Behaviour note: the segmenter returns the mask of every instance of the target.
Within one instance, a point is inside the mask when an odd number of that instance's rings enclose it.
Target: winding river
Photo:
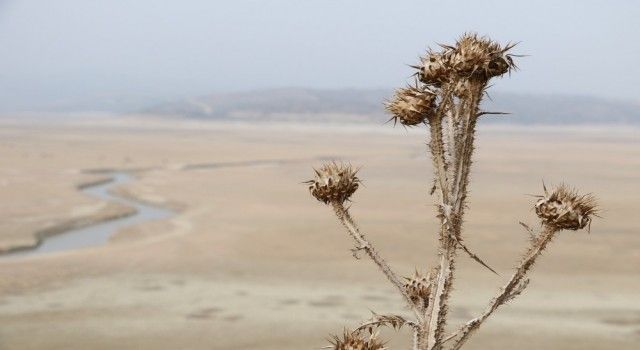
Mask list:
[[[87,195],[104,200],[119,203],[136,209],[135,213],[131,215],[106,221],[100,222],[47,237],[36,247],[32,249],[17,251],[5,255],[15,257],[31,256],[78,249],[102,245],[106,244],[110,237],[123,228],[153,220],[166,219],[174,215],[173,211],[147,204],[111,193],[109,190],[132,181],[133,177],[126,172],[113,172],[105,174],[112,177],[110,181],[84,187],[80,190]]]
[[[79,228],[73,229],[54,235],[46,237],[34,248],[21,250],[0,254],[0,258],[25,257],[72,250],[103,245],[107,243],[110,237],[121,229],[148,221],[166,219],[174,215],[173,211],[144,203],[139,201],[114,194],[110,190],[134,180],[130,174],[120,171],[102,173],[112,178],[110,181],[84,187],[80,190],[87,195],[106,201],[116,202],[133,208],[137,211],[131,215],[100,222]],[[248,167],[270,165],[281,165],[285,164],[331,160],[337,158],[332,156],[324,156],[320,157],[295,159],[269,159],[227,162],[216,162],[186,165],[182,170],[200,170],[239,167]]]

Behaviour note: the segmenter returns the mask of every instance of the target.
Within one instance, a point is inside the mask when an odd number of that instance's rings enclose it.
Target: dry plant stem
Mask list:
[[[364,250],[371,259],[380,269],[391,283],[398,289],[405,300],[414,312],[419,322],[422,323],[423,315],[419,312],[417,307],[406,292],[403,281],[395,274],[386,262],[377,252],[370,242],[368,242],[351,217],[348,210],[342,203],[334,201],[331,204],[337,217],[356,243],[356,250]]]
[[[447,227],[449,202],[449,190],[445,153],[443,139],[442,120],[451,102],[451,92],[445,92],[442,96],[440,108],[435,117],[430,123],[430,132],[431,136],[430,145],[436,177],[439,183],[440,205],[439,209],[441,224],[440,240],[441,244],[440,253],[440,266],[435,289],[430,297],[429,306],[427,310],[427,323],[422,325],[415,344],[418,349],[428,349],[430,344],[436,344],[438,330],[443,324],[446,317],[446,303],[453,273],[452,257],[453,253]]]
[[[430,126],[430,141],[429,146],[431,150],[433,162],[438,183],[440,190],[441,199],[443,203],[448,203],[448,183],[446,175],[447,173],[442,127],[442,117],[446,109],[444,109],[449,102],[449,96],[448,94],[443,97],[443,101],[434,118],[429,122]]]
[[[477,113],[484,84],[476,84],[473,88],[468,97],[461,100],[448,111],[454,112],[447,117],[451,120],[444,126],[449,128],[446,134],[462,136],[453,138],[454,142],[448,142],[448,152],[455,156],[450,160],[454,166],[449,168],[453,170],[451,187],[440,186],[441,201],[440,214],[441,223],[440,244],[440,267],[435,290],[430,301],[430,307],[427,312],[428,323],[425,328],[426,336],[426,341],[420,341],[423,337],[418,337],[418,349],[440,349],[442,344],[448,309],[448,301],[452,289],[457,245],[461,243],[461,228],[469,174],[470,170]],[[437,146],[442,145],[443,132],[441,123],[431,123],[431,149],[433,154],[435,171],[440,183],[448,184],[447,173],[447,165],[442,166],[436,163],[441,159],[445,159],[445,149]],[[450,98],[451,92],[443,92],[443,101],[453,104]],[[442,118],[443,114],[438,113],[435,118]]]
[[[424,330],[426,339],[425,343],[420,344],[419,349],[436,349],[441,340],[444,327],[446,323],[446,318],[448,310],[447,303],[450,293],[452,285],[455,257],[455,247],[452,241],[448,236],[443,238],[444,251],[441,255],[440,264],[440,270],[436,284],[436,289],[433,295],[433,302],[431,302],[429,313],[427,316],[429,321]]]
[[[457,332],[448,337],[445,341],[458,338],[450,349],[457,350],[461,348],[468,339],[494,311],[521,293],[526,287],[528,281],[525,277],[538,258],[559,230],[557,228],[545,225],[541,234],[532,241],[532,245],[527,252],[511,278],[501,289],[499,294],[493,298],[489,305],[481,315],[469,321]]]
[[[469,104],[467,109],[462,109],[463,115],[457,116],[463,120],[463,138],[461,146],[456,145],[456,157],[457,165],[455,168],[455,180],[452,188],[454,212],[461,216],[464,209],[464,200],[466,197],[466,189],[472,161],[471,160],[474,148],[473,144],[475,137],[475,127],[477,119],[477,113],[483,88],[482,84],[480,87],[475,87],[471,94]]]

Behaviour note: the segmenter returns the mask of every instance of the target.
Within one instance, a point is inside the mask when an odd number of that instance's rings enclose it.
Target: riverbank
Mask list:
[[[0,235],[0,259],[4,255],[9,255],[14,253],[27,252],[35,250],[41,246],[42,242],[51,237],[82,228],[91,226],[96,224],[130,216],[136,213],[135,208],[112,202],[101,202],[97,201],[92,205],[88,205],[71,210],[68,214],[51,219],[39,225],[37,223],[30,225],[34,231],[31,235],[25,234],[19,238],[14,235]],[[82,182],[74,187],[79,191],[91,187],[101,185],[110,182],[112,179],[108,177],[99,176],[95,179],[89,180]],[[22,227],[20,231],[24,231],[29,229],[29,227]],[[41,229],[37,226],[44,226]]]
[[[360,175],[365,182],[354,198],[353,211],[362,228],[399,273],[407,276],[417,267],[426,269],[436,261],[434,235],[438,226],[426,191],[430,164],[421,133],[389,128],[386,132],[273,129],[217,125],[200,128],[170,127],[145,121],[142,128],[118,126],[2,127],[0,195],[4,198],[0,234],[14,234],[13,226],[41,224],[60,215],[89,212],[96,204],[78,193],[75,186],[96,176],[80,173],[80,169],[144,168],[135,181],[118,190],[155,205],[182,208],[176,216],[161,222],[147,222],[121,231],[104,246],[14,261],[0,261],[0,346],[9,349],[129,348],[146,349],[293,349],[322,347],[327,336],[368,317],[370,308],[378,312],[404,312],[400,301],[369,261],[352,259],[350,241],[328,209],[310,197],[301,182],[309,178],[321,159],[342,158],[363,166]],[[469,349],[504,348],[535,349],[634,350],[639,340],[640,240],[633,217],[638,206],[640,150],[636,136],[624,132],[603,134],[566,131],[483,130],[480,136],[471,187],[467,244],[501,274],[497,277],[468,259],[460,259],[453,311],[455,324],[477,315],[507,276],[525,247],[527,238],[518,221],[536,225],[530,198],[523,194],[541,192],[541,178],[548,184],[564,180],[598,196],[605,210],[603,219],[593,221],[591,234],[568,232],[559,236],[533,273],[531,285],[524,295],[496,314],[470,343]],[[404,345],[392,339],[390,348],[400,348]],[[235,164],[239,166],[217,167],[210,164]]]
[[[86,220],[75,227],[70,227],[66,230],[55,231],[48,235],[38,235],[38,245],[27,249],[15,250],[0,257],[15,258],[23,258],[43,254],[59,253],[79,249],[84,249],[96,246],[101,246],[107,243],[119,232],[133,226],[156,220],[165,220],[174,215],[174,211],[149,205],[137,200],[130,195],[126,197],[115,193],[118,189],[134,179],[130,174],[120,171],[104,171],[103,174],[109,177],[81,185],[79,188],[84,195],[103,201],[109,206],[117,206],[129,208],[126,215],[111,217],[107,219],[93,222]]]

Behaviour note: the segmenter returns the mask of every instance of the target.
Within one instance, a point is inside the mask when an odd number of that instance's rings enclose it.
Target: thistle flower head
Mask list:
[[[474,33],[467,33],[458,40],[451,56],[450,64],[459,76],[479,78],[487,80],[493,77],[502,75],[510,71],[510,69],[515,68],[511,55],[505,53],[515,45],[509,44],[504,47],[497,43],[485,37],[481,37]]]
[[[418,69],[417,76],[421,82],[438,87],[444,83],[449,81],[451,72],[449,60],[451,55],[451,51],[437,52],[429,50],[426,55],[420,58],[421,62],[422,63],[414,68]]]
[[[435,114],[435,103],[436,95],[431,91],[421,86],[416,83],[415,85],[397,89],[391,101],[387,102],[385,106],[388,112],[393,115],[392,119],[395,122],[399,121],[402,125],[409,126],[417,125],[424,122],[430,118]]]
[[[563,184],[548,193],[546,186],[544,190],[545,194],[536,202],[535,207],[536,214],[545,224],[558,229],[577,230],[590,226],[592,216],[597,214],[597,206],[595,198],[590,194],[580,195],[574,190]]]
[[[345,330],[342,337],[337,336],[333,336],[331,340],[331,346],[326,347],[327,349],[340,350],[384,350],[385,348],[383,343],[377,340],[377,334],[372,334],[366,339],[362,337],[359,333],[351,332]]]
[[[427,275],[420,273],[417,268],[412,278],[405,277],[406,282],[404,285],[404,287],[411,300],[417,305],[421,305],[426,308],[428,306],[430,291],[431,293],[431,284],[434,274],[430,273],[426,274]]]
[[[348,200],[353,193],[359,188],[360,180],[356,175],[358,170],[353,168],[350,164],[331,162],[323,165],[318,169],[314,169],[315,173],[315,178],[306,182],[309,186],[309,190],[313,197],[326,204],[334,202],[342,203]]]
[[[454,83],[461,79],[473,79],[485,82],[494,77],[503,75],[516,67],[511,55],[507,53],[515,45],[509,44],[503,46],[485,37],[481,37],[474,33],[467,33],[457,40],[455,46],[445,45],[439,45],[444,49],[440,52],[435,52],[431,50],[421,59],[421,64],[414,68],[418,69],[417,76],[423,83],[436,86],[440,86],[446,83]]]

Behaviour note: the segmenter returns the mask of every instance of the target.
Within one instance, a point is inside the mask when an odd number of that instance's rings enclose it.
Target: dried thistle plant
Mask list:
[[[360,181],[351,165],[335,162],[327,164],[316,170],[315,179],[308,181],[310,193],[321,202],[331,205],[338,219],[355,242],[354,255],[363,250],[396,288],[415,316],[412,320],[396,315],[375,315],[353,331],[345,331],[343,338],[335,337],[329,348],[337,350],[348,349],[384,349],[375,335],[380,327],[410,327],[413,332],[413,349],[422,350],[460,349],[494,311],[523,292],[529,283],[527,276],[532,266],[557,233],[563,230],[578,230],[590,227],[591,219],[597,212],[595,200],[591,195],[581,195],[564,184],[549,192],[546,187],[535,204],[535,211],[542,223],[539,234],[524,224],[531,236],[530,244],[512,276],[491,301],[483,313],[467,322],[451,334],[445,334],[456,262],[459,250],[495,273],[483,260],[466,246],[462,230],[477,120],[483,115],[504,113],[481,111],[479,107],[491,79],[509,73],[516,68],[510,51],[515,44],[501,45],[487,38],[465,33],[454,45],[440,45],[441,51],[429,50],[416,67],[416,84],[397,90],[386,106],[393,120],[409,127],[424,124],[428,125],[430,137],[429,145],[434,171],[434,184],[430,194],[436,196],[437,216],[440,220],[439,239],[439,262],[427,275],[417,271],[412,278],[402,278],[395,273],[359,229],[345,204],[359,187]]]

